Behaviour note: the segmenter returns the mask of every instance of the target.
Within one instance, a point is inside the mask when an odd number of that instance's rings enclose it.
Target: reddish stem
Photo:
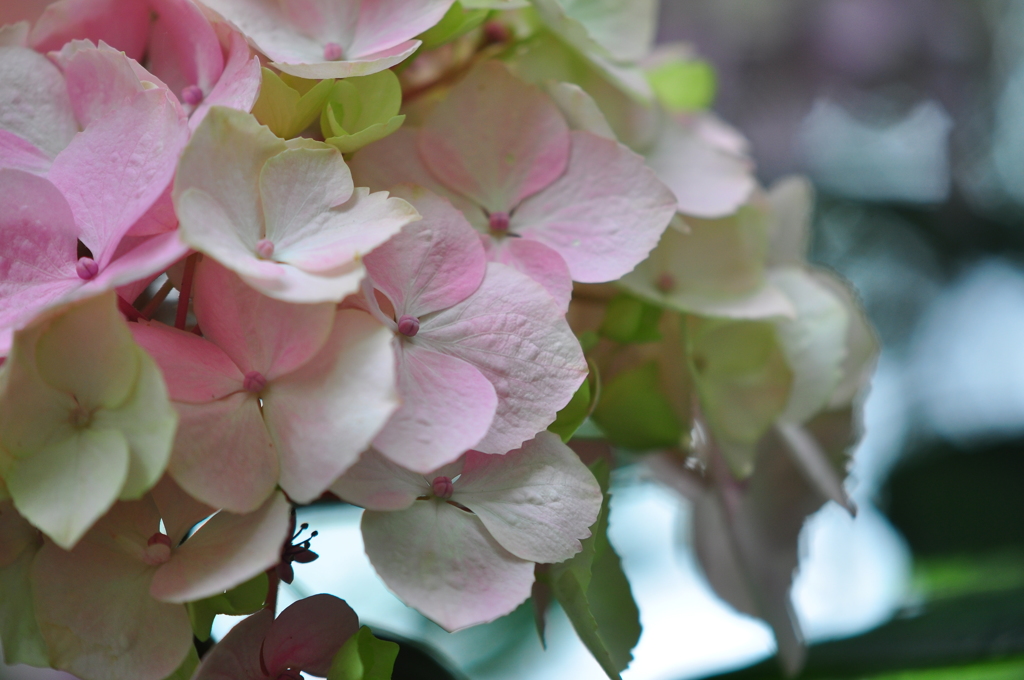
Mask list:
[[[129,321],[139,321],[142,317],[138,310],[118,295],[117,298],[117,302],[119,310]]]
[[[187,318],[195,266],[196,254],[194,253],[186,258],[180,291],[178,305],[176,313],[175,327],[181,330],[185,329]]]
[[[276,566],[266,571],[268,578],[268,590],[265,602],[264,609],[271,611],[276,617],[276,609],[280,579],[277,573]]]

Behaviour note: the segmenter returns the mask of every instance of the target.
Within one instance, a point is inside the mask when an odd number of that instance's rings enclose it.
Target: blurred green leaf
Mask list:
[[[399,651],[399,645],[393,642],[379,639],[374,636],[368,627],[362,626],[357,633],[348,640],[334,658],[327,679],[332,680],[391,680],[395,662]]]
[[[489,14],[489,9],[465,9],[462,3],[456,1],[437,25],[417,36],[423,42],[421,48],[425,50],[433,49],[464,35],[484,22]]]
[[[704,110],[710,107],[714,100],[717,87],[715,71],[709,63],[701,60],[685,60],[677,59],[662,64],[648,71],[647,78],[661,104],[670,112],[680,113]]]
[[[678,446],[685,429],[676,415],[668,399],[661,391],[659,366],[654,360],[639,367],[621,373],[602,385],[602,395],[591,417],[615,445],[634,450],[645,450]]]
[[[220,614],[235,615],[246,615],[254,613],[263,607],[268,590],[268,578],[265,572],[225,593],[186,604],[194,635],[202,642],[209,639],[214,617]]]
[[[589,374],[567,405],[559,411],[554,422],[547,429],[560,436],[564,442],[568,442],[593,411],[599,398],[600,392],[600,378],[596,366],[588,360]]]
[[[199,658],[194,645],[189,650],[184,660],[177,670],[164,680],[190,680],[199,664]]]
[[[632,651],[639,639],[641,632],[639,613],[619,559],[607,538],[610,466],[606,460],[598,460],[590,466],[606,494],[597,520],[591,529],[593,535],[582,542],[583,550],[568,561],[550,566],[549,577],[553,595],[563,608],[580,638],[610,678],[619,680],[621,671],[627,667],[632,659]]]
[[[620,293],[609,301],[599,333],[604,337],[620,343],[634,343],[655,342],[662,338],[658,327],[661,319],[662,309],[627,293]]]

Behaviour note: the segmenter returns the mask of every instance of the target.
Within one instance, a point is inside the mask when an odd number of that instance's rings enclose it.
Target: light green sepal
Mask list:
[[[350,153],[389,135],[399,128],[405,120],[405,115],[398,115],[402,99],[401,86],[396,75],[388,70],[367,76],[344,79],[335,83],[320,116],[321,130],[326,141],[343,153]]]
[[[715,71],[711,65],[701,60],[692,60],[674,59],[650,69],[646,74],[657,98],[664,108],[673,113],[684,113],[704,110],[710,107],[714,100],[717,87]]]
[[[253,114],[260,123],[267,126],[276,135],[284,139],[289,139],[297,136],[307,127],[315,121],[328,98],[335,83],[332,79],[317,81],[304,80],[285,75],[280,76],[269,69],[263,68],[263,77],[260,95],[252,110]]]
[[[406,115],[400,115],[392,118],[386,123],[375,124],[355,134],[345,134],[325,139],[326,143],[336,148],[343,154],[351,153],[371,143],[384,138],[396,131],[405,121]]]
[[[399,645],[393,642],[382,640],[375,637],[367,626],[362,626],[343,646],[334,658],[326,680],[391,680],[394,664],[399,651]]]

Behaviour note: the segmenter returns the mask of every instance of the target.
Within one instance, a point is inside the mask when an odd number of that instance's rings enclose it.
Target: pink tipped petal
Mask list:
[[[358,290],[365,273],[362,263],[356,260],[332,270],[312,273],[288,264],[278,264],[274,262],[256,262],[266,271],[253,274],[238,268],[244,281],[262,294],[284,302],[303,304],[311,304],[327,302],[337,303]]]
[[[187,138],[187,129],[176,104],[165,91],[157,89],[139,93],[129,102],[83,131],[56,158],[49,174],[51,181],[62,191],[71,208],[81,232],[80,238],[92,251],[103,268],[109,262],[121,237],[156,202],[173,176],[177,158]]]
[[[428,494],[429,487],[427,481],[423,476],[398,465],[372,448],[363,453],[356,464],[350,468],[331,486],[331,490],[345,501],[371,510],[382,511],[399,510],[410,507],[418,497]]]
[[[363,516],[362,529],[367,555],[385,584],[401,599],[450,632],[493,620],[512,611],[529,596],[534,578],[534,563],[516,557],[496,542],[479,518],[437,499],[415,502],[409,509],[393,512],[366,511]]]
[[[171,193],[172,186],[169,182],[161,195],[153,204],[147,212],[143,214],[125,235],[133,237],[151,236],[175,230],[178,223],[177,216],[175,215]]]
[[[264,661],[272,677],[288,669],[300,669],[309,674],[317,676],[326,676],[330,670],[333,658],[349,638],[359,630],[359,623],[357,615],[346,602],[330,594],[317,594],[298,601],[288,607],[277,617],[266,636],[262,651]]]
[[[484,235],[482,239],[486,249],[488,260],[510,266],[526,275],[543,286],[556,302],[564,313],[568,309],[572,294],[572,278],[565,260],[556,251],[540,242],[524,238],[495,239]]]
[[[271,64],[281,71],[305,79],[347,78],[370,75],[392,67],[404,61],[415,53],[421,43],[417,40],[408,40],[395,46],[372,53],[340,60],[327,59],[323,52],[317,58],[298,56],[295,61],[276,60]],[[300,61],[307,58],[309,61]]]
[[[149,594],[161,601],[183,603],[219,594],[236,586],[279,563],[281,546],[289,536],[290,505],[282,493],[277,492],[255,511],[242,515],[222,511],[205,524],[179,548],[175,550],[170,559],[155,572]]]
[[[216,33],[199,8],[190,0],[149,0],[155,17],[147,50],[149,69],[165,83],[172,92],[179,93],[189,86],[197,87],[201,95],[211,89],[220,77],[224,69],[224,55]]]
[[[486,266],[484,251],[478,235],[459,212],[446,200],[424,190],[404,187],[396,194],[409,201],[423,215],[423,220],[409,225],[383,245],[367,255],[363,260],[375,287],[384,292],[400,312],[417,317],[449,307],[465,299],[477,289],[483,279]]]
[[[702,133],[702,126],[696,123],[687,124],[669,120],[646,160],[658,176],[675,194],[680,212],[702,218],[717,218],[732,214],[749,198],[756,186],[752,163],[746,155]]]
[[[512,231],[523,237],[539,241],[559,253],[566,262],[574,280],[590,283],[612,281],[629,272],[652,251],[675,212],[675,200],[671,193],[644,164],[643,158],[617,143],[586,132],[573,132],[571,157],[565,174],[543,191],[525,201],[512,216]]]
[[[359,20],[361,2],[329,0],[280,0],[280,4],[287,18],[297,30],[324,43],[324,58],[329,60],[341,58],[352,44],[353,37],[356,33]],[[337,56],[331,56],[329,53],[337,52]]]
[[[422,346],[457,357],[473,365],[491,381],[498,395],[498,407],[489,433],[473,447],[487,453],[503,453],[518,447],[552,422],[558,410],[566,405],[587,374],[587,366],[578,342],[566,323],[559,307],[541,286],[517,271],[498,263],[490,263],[481,287],[466,300],[422,322],[416,342]]]
[[[277,482],[279,471],[278,455],[268,434],[255,395],[244,391],[213,402],[202,404],[176,403],[180,421],[168,472],[185,491],[198,500],[208,505],[237,512],[249,512],[260,506],[273,490]]]
[[[203,659],[201,665],[192,680],[266,680],[266,675],[261,667],[261,653],[265,637],[274,621],[274,613],[267,609],[263,609],[246,618],[233,627],[223,639],[218,642]]]
[[[158,508],[172,546],[178,546],[193,526],[216,512],[214,508],[201,503],[190,496],[166,474],[151,490],[151,495]]]
[[[199,404],[217,400],[240,390],[243,375],[226,353],[215,344],[192,333],[180,330],[155,322],[129,323],[134,340],[155,359],[163,374],[171,399],[178,402]]]
[[[500,544],[518,557],[540,563],[556,563],[568,559],[581,550],[580,539],[590,536],[589,527],[596,521],[603,496],[596,479],[574,452],[553,433],[542,432],[518,450],[502,455],[487,455],[470,450],[461,477],[455,485],[454,499],[474,512]]]
[[[110,289],[151,277],[165,270],[188,253],[188,248],[181,241],[176,230],[141,239],[123,238],[113,258],[91,283],[88,292]],[[130,247],[124,252],[126,245]]]
[[[194,111],[189,121],[190,129],[195,130],[209,111],[211,106],[223,106],[247,112],[251,110],[258,96],[262,77],[259,58],[251,54],[249,47],[242,35],[230,29],[224,24],[218,24],[218,30],[222,33],[228,31],[227,40],[229,44],[227,62],[217,82]]]
[[[494,386],[478,369],[464,360],[409,343],[398,349],[398,389],[403,403],[374,441],[374,447],[394,461],[417,472],[426,473],[454,460],[484,437],[493,421],[498,401]]]
[[[209,259],[205,259],[196,266],[194,282],[194,303],[196,315],[205,337],[224,350],[244,374],[254,371],[261,373],[267,380],[273,380],[305,364],[317,353],[328,339],[334,319],[334,306],[330,304],[292,305],[262,295],[247,285],[233,273]]]
[[[365,312],[348,309],[337,312],[332,333],[319,354],[301,368],[276,380],[264,398],[264,416],[281,458],[280,486],[298,503],[310,502],[322,494],[334,480],[353,464],[398,406],[390,331]]]
[[[565,171],[569,156],[569,129],[559,110],[542,91],[513,77],[504,65],[491,61],[475,69],[432,111],[420,133],[418,144],[421,160],[438,179],[448,187],[479,203],[489,212],[508,212],[526,198],[551,184]]]
[[[0,169],[7,168],[20,170],[36,174],[43,175],[49,170],[52,160],[44,151],[19,135],[0,128]]]
[[[36,23],[30,35],[30,42],[33,48],[42,53],[58,50],[71,39],[87,39],[97,43],[101,40],[137,60],[143,57],[150,26],[150,9],[148,3],[135,0],[60,0],[48,7]]]
[[[16,134],[52,157],[71,142],[78,130],[73,111],[62,74],[45,56],[25,47],[11,46],[0,46],[0,108],[0,129]]]
[[[61,65],[67,82],[67,89],[79,126],[85,128],[121,107],[144,88],[132,66],[132,62],[125,54],[106,45],[98,47],[87,41],[76,40],[68,43],[54,58]]]
[[[363,0],[359,4],[359,17],[357,27],[348,51],[351,56],[364,56],[393,48],[402,44],[437,24],[453,4],[453,0]]]

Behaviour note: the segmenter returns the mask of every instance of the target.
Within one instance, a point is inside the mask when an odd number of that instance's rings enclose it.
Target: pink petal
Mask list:
[[[274,621],[274,613],[267,609],[263,609],[240,622],[227,633],[203,659],[201,665],[192,680],[266,680],[266,676],[261,667],[261,652],[265,637]]]
[[[484,234],[482,238],[487,254],[488,260],[510,266],[526,275],[543,286],[564,312],[568,310],[572,295],[572,278],[565,260],[556,251],[540,242],[531,239],[510,237],[506,238],[495,238]]]
[[[377,573],[398,597],[450,632],[493,620],[512,611],[529,596],[534,578],[534,563],[516,557],[498,544],[477,517],[437,499],[415,502],[407,509],[394,512],[365,511],[363,516],[362,530],[366,552]]]
[[[48,155],[35,145],[15,133],[0,129],[0,168],[7,168],[21,170],[44,176],[53,161]]]
[[[25,47],[3,46],[0,50],[0,101],[3,105],[0,109],[0,129],[13,133],[52,156],[69,144],[78,130],[62,74],[46,57]],[[6,165],[10,162],[5,159],[2,163]]]
[[[588,373],[580,346],[555,302],[540,285],[515,270],[497,263],[490,263],[481,287],[466,300],[424,321],[416,338],[417,344],[460,358],[478,368],[493,384],[498,396],[498,408],[488,435],[473,447],[487,453],[504,453],[517,447],[553,422],[558,410],[565,406]]]
[[[338,44],[349,54],[353,38],[357,30],[361,1],[315,0],[280,0],[280,4],[285,14],[294,27],[306,35],[310,36],[323,43],[334,42]],[[392,15],[392,22],[400,25],[401,21],[393,21],[399,15]]]
[[[455,484],[453,498],[473,511],[499,543],[518,557],[540,563],[556,563],[568,559],[581,550],[580,540],[590,536],[589,527],[596,521],[604,496],[595,478],[574,452],[551,432],[541,432],[520,449],[501,455],[485,455],[472,450],[468,453],[461,477]]]
[[[54,55],[55,60],[61,67],[67,80],[67,91],[79,125],[84,128],[115,112],[144,88],[132,65],[132,61],[123,53],[104,44],[98,47],[87,41],[73,41],[64,46],[62,50]]]
[[[365,312],[349,309],[337,311],[332,334],[318,355],[299,369],[276,380],[264,398],[264,416],[281,458],[281,486],[296,502],[307,503],[320,496],[336,478],[352,465],[398,406],[390,331]]]
[[[167,602],[187,602],[225,592],[279,563],[282,544],[289,538],[290,515],[291,507],[282,493],[277,492],[260,507],[249,514],[239,515],[222,511],[205,524],[179,548],[173,551],[170,560],[158,568],[153,578],[149,593],[155,598]]]
[[[278,456],[261,416],[256,396],[244,391],[213,402],[202,404],[176,403],[180,421],[168,472],[187,493],[205,504],[238,512],[249,512],[260,506],[276,486],[279,472]]]
[[[416,472],[427,473],[454,460],[484,437],[493,421],[498,401],[494,386],[477,368],[463,360],[406,342],[399,337],[395,340],[402,345],[396,348],[398,369],[398,389],[403,403],[373,441],[374,447],[394,461]]]
[[[164,81],[172,92],[180,98],[182,90],[189,85],[196,85],[205,93],[209,92],[224,71],[224,57],[220,42],[212,26],[192,0],[149,0],[156,18],[153,24],[147,49],[149,67],[157,77]]]
[[[398,465],[371,448],[364,452],[353,466],[331,486],[331,490],[347,502],[372,510],[382,511],[399,510],[410,507],[418,497],[429,493],[430,483],[425,477]]]
[[[163,271],[188,253],[188,248],[181,241],[176,230],[141,239],[122,238],[112,260],[99,274],[84,287],[89,292],[109,289],[153,276]],[[131,245],[127,251],[122,250],[126,245]]]
[[[396,315],[407,314],[417,317],[449,307],[465,299],[478,288],[484,277],[486,261],[479,236],[456,209],[446,200],[421,189],[403,188],[395,194],[407,200],[423,215],[423,220],[404,226],[403,230],[363,259],[375,287],[385,293],[396,307]]]
[[[211,106],[224,106],[248,112],[252,109],[258,95],[262,77],[259,58],[251,55],[249,47],[242,35],[228,28],[226,24],[219,23],[216,28],[221,33],[227,33],[228,49],[227,62],[217,82],[193,113],[189,121],[190,129],[195,130],[208,112]]]
[[[569,129],[559,110],[542,91],[513,77],[505,66],[490,60],[473,71],[432,111],[420,133],[418,144],[421,160],[443,184],[480,204],[490,212],[509,212],[524,199],[552,183],[565,171],[569,157]]]
[[[171,399],[177,402],[200,404],[220,399],[230,394],[242,391],[244,375],[226,353],[215,344],[190,332],[183,331],[154,321],[129,324],[135,341],[153,357],[162,371]]]
[[[270,381],[293,371],[307,362],[317,353],[328,339],[334,320],[334,306],[330,304],[296,305],[285,303],[262,295],[243,282],[236,274],[205,257],[196,267],[194,282],[194,305],[196,316],[205,337],[224,350],[244,374],[257,371]]]
[[[262,652],[264,661],[272,677],[287,669],[301,669],[307,673],[318,676],[327,676],[334,657],[347,640],[359,630],[359,623],[357,615],[346,602],[330,594],[317,594],[294,603],[281,612],[273,623],[265,639]]]
[[[174,211],[173,203],[171,194],[172,184],[168,184],[163,193],[129,230],[126,235],[133,237],[151,236],[174,230],[178,226],[178,221]]]
[[[31,317],[81,284],[75,270],[77,258],[77,230],[69,206],[59,191],[46,179],[30,173],[11,169],[0,169],[0,327],[10,328],[26,324]]]
[[[151,495],[158,508],[172,546],[179,545],[190,529],[199,522],[215,513],[216,509],[201,503],[190,496],[176,484],[170,476],[165,475],[151,490]]]
[[[409,40],[392,47],[346,60],[330,61],[322,61],[322,52],[318,55],[315,50],[321,49],[319,45],[311,46],[306,43],[302,44],[304,48],[294,61],[290,59],[278,59],[272,62],[273,66],[286,73],[305,79],[348,78],[369,75],[397,65],[413,55],[421,44],[419,40]]]
[[[362,0],[359,4],[359,18],[354,37],[348,51],[351,55],[363,57],[397,47],[437,24],[453,4],[453,0]]]
[[[539,241],[559,253],[566,262],[574,280],[591,283],[615,280],[630,271],[645,258],[655,246],[675,212],[675,200],[671,193],[644,164],[643,158],[617,143],[586,132],[572,132],[571,155],[566,173],[545,189],[524,202],[512,215],[510,230],[522,237]]]
[[[56,158],[49,174],[51,181],[62,191],[71,208],[81,232],[80,238],[90,249],[102,268],[109,262],[120,238],[156,201],[172,178],[177,158],[187,139],[187,129],[176,102],[164,91],[157,89],[139,93],[126,105],[96,122],[77,136]]]
[[[58,50],[71,39],[88,39],[98,44],[100,40],[126,53],[129,58],[138,60],[143,56],[149,31],[150,11],[148,3],[137,0],[59,0],[44,11],[30,34],[30,42],[33,48],[43,53]]]

